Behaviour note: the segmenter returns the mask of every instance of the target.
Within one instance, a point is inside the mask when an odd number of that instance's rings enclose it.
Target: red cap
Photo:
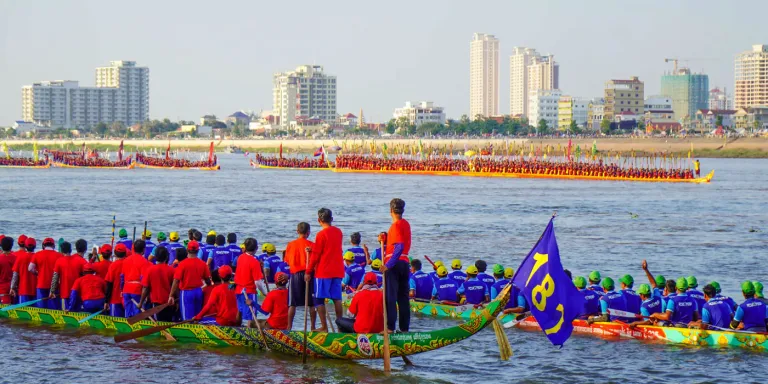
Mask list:
[[[93,265],[90,263],[88,263],[83,266],[83,272],[86,273],[92,273],[94,272]]]
[[[277,282],[283,284],[287,283],[288,279],[288,277],[285,273],[281,272],[277,272],[275,275],[274,279],[276,283]]]
[[[191,240],[187,245],[187,251],[192,252],[196,252],[200,250],[199,243],[195,240]]]
[[[45,238],[42,243],[43,246],[55,246],[55,244],[56,244],[54,239],[49,237],[50,238]]]
[[[23,247],[24,246],[27,239],[27,236],[23,234],[18,237],[18,245]]]
[[[127,252],[127,248],[126,247],[123,243],[120,243],[115,246],[115,253],[125,253]]]
[[[369,272],[364,275],[364,284],[369,285],[375,285],[378,283],[378,279],[376,274],[372,272]]]
[[[26,248],[32,247],[36,247],[36,241],[34,238],[28,237],[30,238],[26,238],[25,243],[24,243]]]
[[[227,265],[222,265],[224,266],[219,267],[217,271],[222,280],[228,280],[228,276],[229,278],[231,276],[233,272],[231,267]]]
[[[111,254],[112,252],[112,248],[110,244],[104,244],[100,247],[99,252],[101,254]]]

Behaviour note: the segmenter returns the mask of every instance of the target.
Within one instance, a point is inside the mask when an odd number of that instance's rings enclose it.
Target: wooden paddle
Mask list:
[[[310,282],[305,282],[305,305],[303,338],[302,359],[302,363],[306,365],[307,359],[307,348],[308,314],[310,309],[309,306],[309,300]],[[306,248],[305,251],[306,257],[305,274],[308,273],[310,254],[309,248]]]
[[[155,307],[145,311],[143,311],[136,315],[127,319],[128,325],[132,325],[140,321],[147,319],[164,310],[170,304],[166,303]],[[138,303],[133,303],[141,310]]]
[[[104,310],[105,309],[102,309],[80,320],[77,322],[80,324],[84,323],[101,314]]]
[[[179,322],[164,325],[160,325],[131,332],[130,333],[117,335],[114,337],[115,343],[120,343],[125,341],[132,340],[143,337],[148,336],[152,334],[160,332],[173,327],[197,321],[193,318]]]
[[[384,323],[383,336],[383,347],[382,354],[384,365],[384,372],[387,373],[391,372],[391,367],[390,344],[387,322],[388,315],[387,314],[386,289],[386,275],[385,277],[386,271],[382,275],[382,282],[383,314]],[[382,262],[384,258],[384,251],[385,251],[383,242],[380,243],[381,248],[381,252]]]
[[[265,333],[262,328],[257,319],[257,316],[252,306],[253,305],[248,305],[248,307],[252,315],[253,320],[257,327],[264,341],[264,343],[266,350],[270,350]],[[244,296],[247,295],[244,287],[242,292]],[[247,296],[245,297],[247,301]]]
[[[177,341],[171,334],[169,331],[165,330],[161,332],[168,341]],[[141,312],[139,315],[150,311],[145,311],[139,303],[137,303],[134,299],[130,299],[133,303]],[[158,324],[156,320],[150,316],[147,319],[154,324]],[[167,303],[160,306],[151,309],[149,310],[155,309],[159,307],[167,307],[168,305]],[[131,325],[134,323],[130,323]]]

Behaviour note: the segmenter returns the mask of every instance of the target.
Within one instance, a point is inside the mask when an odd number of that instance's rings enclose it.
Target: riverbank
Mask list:
[[[656,153],[668,153],[687,157],[688,152],[693,148],[693,156],[708,158],[768,158],[768,138],[737,138],[726,141],[721,138],[622,138],[578,138],[572,139],[573,148],[579,147],[583,150],[591,149],[594,141],[600,152],[629,154],[633,151],[639,156]],[[215,151],[221,153],[230,145],[238,147],[244,151],[268,153],[276,153],[282,143],[284,154],[312,154],[322,145],[329,149],[336,145],[341,146],[344,142],[349,147],[364,144],[367,149],[374,140],[323,140],[301,139],[278,140],[268,139],[258,140],[252,139],[215,141]],[[505,147],[516,148],[542,147],[563,148],[568,144],[568,138],[551,138],[537,139],[516,138],[512,139],[420,139],[423,147],[453,148],[455,153],[463,152],[465,147],[475,149],[492,145],[499,151],[503,152]],[[121,140],[117,139],[89,139],[85,140],[38,140],[38,148],[54,148],[68,150],[79,150],[84,142],[90,149],[117,151]],[[123,142],[127,152],[156,150],[164,153],[169,141],[160,140],[130,139]],[[208,151],[211,139],[193,139],[170,141],[172,150]],[[379,148],[386,143],[388,147],[393,148],[399,145],[415,145],[419,139],[376,139],[376,143]],[[8,144],[12,150],[32,150],[33,140],[9,140]]]

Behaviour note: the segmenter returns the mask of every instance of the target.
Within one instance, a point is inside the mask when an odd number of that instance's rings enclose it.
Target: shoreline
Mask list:
[[[569,138],[561,138],[459,139],[369,139],[317,139],[265,140],[245,139],[214,141],[215,152],[222,153],[228,146],[233,145],[247,152],[277,153],[282,143],[284,154],[311,154],[322,145],[328,148],[345,143],[348,147],[364,145],[368,149],[373,142],[380,149],[384,143],[390,148],[404,145],[417,146],[420,140],[424,148],[431,146],[448,151],[452,144],[454,153],[462,153],[465,148],[476,149],[492,145],[503,153],[507,147],[517,151],[524,147],[526,153],[530,151],[531,143],[536,148],[548,146],[560,151],[567,146]],[[582,151],[591,150],[594,140],[600,153],[622,154],[629,155],[633,150],[637,156],[665,153],[687,157],[689,151],[693,148],[692,157],[713,158],[768,158],[768,138],[737,138],[726,141],[721,138],[600,138],[572,138],[572,148],[580,147]],[[54,148],[77,150],[85,143],[90,149],[118,151],[121,139],[89,139],[73,140],[37,140],[38,148]],[[164,152],[168,145],[168,140],[134,139],[124,139],[124,147],[127,152],[133,152],[137,150],[154,150]],[[207,152],[211,139],[191,139],[189,140],[171,140],[171,150],[185,150]],[[5,140],[12,151],[32,149],[34,140]]]

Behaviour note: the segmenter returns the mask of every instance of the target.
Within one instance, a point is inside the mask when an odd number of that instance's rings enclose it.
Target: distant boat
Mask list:
[[[229,145],[224,149],[224,153],[228,153],[241,154],[243,153],[242,149],[233,145]]]

